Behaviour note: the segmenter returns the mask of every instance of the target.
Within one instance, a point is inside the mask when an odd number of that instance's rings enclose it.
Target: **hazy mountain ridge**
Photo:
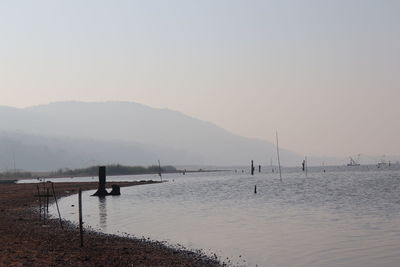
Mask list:
[[[276,148],[270,143],[264,141],[237,136],[211,123],[196,119],[179,112],[166,109],[158,109],[131,102],[106,102],[102,103],[68,102],[60,102],[20,109],[8,107],[0,107],[0,121],[6,122],[0,126],[0,147],[4,147],[0,153],[0,169],[10,165],[11,154],[16,154],[18,168],[33,169],[39,165],[47,169],[53,169],[63,167],[82,167],[94,162],[134,164],[153,164],[158,159],[169,164],[245,165],[252,159],[258,164],[269,165],[271,158],[276,164]],[[298,165],[303,157],[281,148],[281,160],[283,165]]]

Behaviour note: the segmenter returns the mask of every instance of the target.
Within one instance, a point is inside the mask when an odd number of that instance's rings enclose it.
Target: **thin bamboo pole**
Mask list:
[[[160,160],[158,160],[159,168],[159,175],[162,182],[162,171],[160,163]]]
[[[278,164],[279,168],[280,180],[282,181],[281,167],[280,162],[279,148],[278,137],[278,132],[276,132],[276,138],[277,150]]]
[[[305,158],[305,167],[306,177],[308,173],[308,166],[307,155]]]
[[[56,205],[59,218],[61,228],[63,229],[62,221],[60,212],[57,199],[54,187],[54,183],[52,183],[52,189],[54,198]]]

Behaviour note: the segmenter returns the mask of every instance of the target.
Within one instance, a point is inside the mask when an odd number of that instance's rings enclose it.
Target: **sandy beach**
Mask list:
[[[62,230],[57,219],[47,220],[45,225],[38,215],[37,184],[0,184],[0,266],[222,266],[217,261],[207,258],[200,254],[188,251],[174,249],[157,242],[103,234],[91,231],[84,231],[84,247],[80,247],[79,229],[75,226],[66,223]],[[54,183],[57,197],[77,193],[79,189],[86,190],[97,188],[97,183]],[[120,187],[144,184],[140,182],[119,182]],[[121,190],[123,195],[123,187]]]

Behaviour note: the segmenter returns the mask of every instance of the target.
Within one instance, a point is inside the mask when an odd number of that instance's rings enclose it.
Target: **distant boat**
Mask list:
[[[389,165],[385,162],[378,162],[377,167],[378,168],[384,167]]]
[[[349,166],[360,166],[359,162],[358,164],[359,154],[357,160],[354,160],[351,156],[350,158],[350,162],[346,165]]]

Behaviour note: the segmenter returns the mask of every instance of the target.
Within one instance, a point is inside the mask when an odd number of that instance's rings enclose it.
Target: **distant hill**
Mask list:
[[[67,167],[71,168],[84,167],[96,162],[129,164],[127,165],[153,164],[160,158],[164,164],[229,165],[247,165],[252,158],[258,164],[268,165],[272,157],[276,163],[276,154],[274,145],[264,141],[237,136],[211,123],[199,120],[178,112],[167,109],[158,109],[131,102],[113,102],[95,103],[73,102],[60,102],[21,109],[8,107],[0,107],[0,121],[5,122],[0,125],[0,169],[12,169],[14,157],[18,168],[33,170],[50,170]],[[281,160],[283,165],[299,165],[303,157],[281,148]]]

